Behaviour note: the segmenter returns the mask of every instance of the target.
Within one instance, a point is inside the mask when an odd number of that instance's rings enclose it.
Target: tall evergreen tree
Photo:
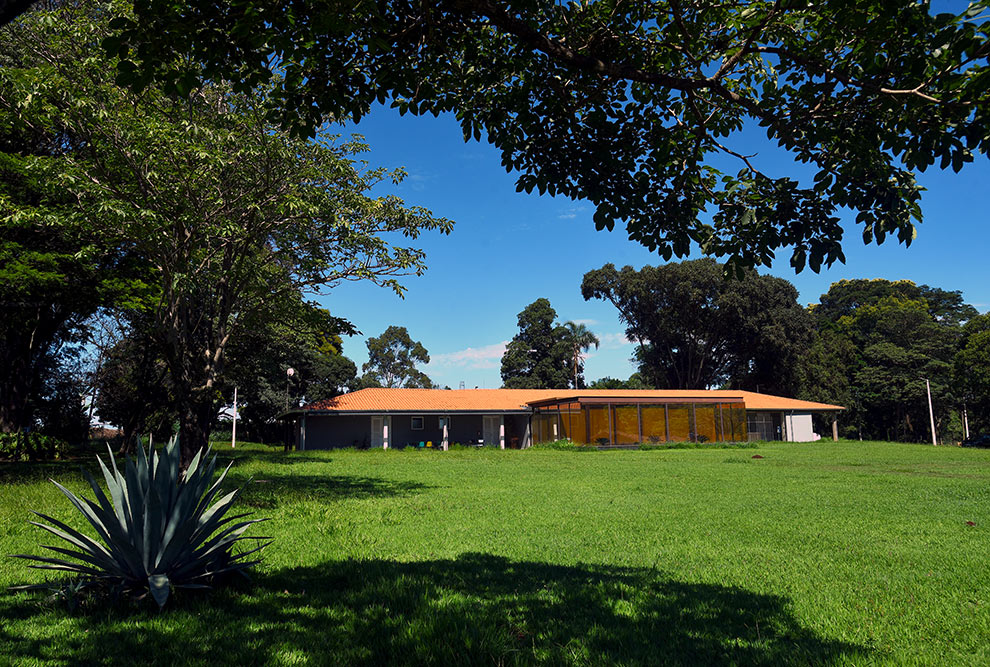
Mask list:
[[[518,314],[519,331],[508,344],[501,363],[501,375],[504,387],[520,389],[552,388],[567,388],[571,382],[571,369],[574,347],[568,329],[556,322],[556,312],[546,298],[539,298]]]

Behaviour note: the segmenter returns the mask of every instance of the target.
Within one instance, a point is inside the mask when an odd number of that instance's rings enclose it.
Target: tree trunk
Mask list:
[[[209,444],[210,429],[214,416],[214,406],[211,398],[201,398],[197,401],[195,395],[187,394],[184,398],[180,400],[179,413],[180,417],[179,432],[179,440],[181,455],[181,470],[187,469],[196,453],[207,448]]]
[[[27,425],[28,401],[31,391],[31,385],[33,378],[31,363],[24,358],[14,358],[3,364],[5,377],[0,378],[0,433],[15,433]]]

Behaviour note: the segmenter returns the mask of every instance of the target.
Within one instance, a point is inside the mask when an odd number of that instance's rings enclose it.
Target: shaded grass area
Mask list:
[[[210,664],[218,662],[245,664],[306,662],[367,664],[564,663],[606,664],[618,661],[636,664],[818,664],[864,655],[863,648],[821,638],[798,623],[784,598],[720,586],[679,582],[652,570],[591,566],[564,566],[512,560],[497,556],[469,553],[452,560],[433,560],[405,563],[385,560],[328,562],[312,567],[287,568],[260,578],[252,592],[220,595],[217,604],[186,601],[163,618],[137,613],[119,623],[107,623],[101,609],[78,617],[81,632],[60,649],[79,661],[101,662],[109,645],[119,655],[141,656],[155,664]],[[59,655],[47,642],[4,634],[12,657],[42,660]],[[11,618],[26,619],[38,614],[28,602],[7,608]]]
[[[590,456],[569,451],[301,452],[288,455],[258,445],[217,450],[233,463],[230,480],[246,486],[242,501],[267,521],[262,531],[276,537],[251,587],[238,586],[207,597],[179,591],[166,612],[98,603],[73,612],[23,593],[0,595],[0,658],[26,664],[144,662],[155,664],[383,664],[987,664],[990,660],[990,574],[985,564],[990,523],[990,451],[874,443],[807,444],[764,443],[747,450],[604,451]],[[0,553],[35,551],[41,535],[25,523],[29,506],[81,525],[46,476],[83,491],[76,465],[0,467]],[[41,575],[10,559],[0,559],[0,585],[40,581]]]

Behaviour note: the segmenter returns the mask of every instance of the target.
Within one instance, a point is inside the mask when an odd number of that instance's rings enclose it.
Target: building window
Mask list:
[[[424,417],[411,417],[411,430],[424,430]]]

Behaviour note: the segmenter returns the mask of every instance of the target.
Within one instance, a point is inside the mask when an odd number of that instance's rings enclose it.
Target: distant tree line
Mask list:
[[[964,418],[972,433],[990,429],[990,318],[964,302],[960,293],[905,281],[845,280],[834,283],[818,302],[806,308],[799,305],[797,290],[789,281],[748,270],[729,278],[714,260],[702,259],[639,269],[608,264],[585,275],[580,288],[585,299],[605,299],[616,307],[627,338],[635,344],[632,360],[639,370],[626,380],[605,377],[587,386],[598,389],[679,389],[724,388],[770,393],[845,406],[839,423],[842,435],[854,438],[923,441],[930,439],[926,380],[930,386],[938,433],[946,440],[962,439]],[[566,371],[572,362],[583,371],[571,331],[556,322],[556,313],[545,298],[538,300],[519,313],[519,332],[508,345],[502,361],[502,376],[505,387],[584,388],[583,373],[576,383]]]

